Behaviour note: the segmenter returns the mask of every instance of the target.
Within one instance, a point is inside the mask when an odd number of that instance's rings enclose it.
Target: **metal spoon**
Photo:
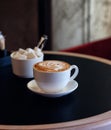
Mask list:
[[[37,46],[39,48],[42,50],[43,49],[45,45],[47,40],[48,40],[48,36],[47,35],[43,35],[40,40]]]

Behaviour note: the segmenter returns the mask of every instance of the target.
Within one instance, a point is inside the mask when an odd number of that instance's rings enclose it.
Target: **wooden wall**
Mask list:
[[[38,23],[37,3],[37,0],[0,0],[0,31],[5,35],[6,41],[6,48],[9,50],[15,50],[19,48],[22,48],[33,47],[37,44],[38,38],[38,26],[37,21]]]

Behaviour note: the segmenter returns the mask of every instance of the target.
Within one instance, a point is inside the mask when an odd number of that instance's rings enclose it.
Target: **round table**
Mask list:
[[[12,72],[11,63],[0,67],[0,129],[40,129],[56,129],[63,130],[61,129],[67,130],[71,129],[76,130],[87,130],[92,128],[94,129],[98,128],[98,130],[103,128],[103,130],[107,128],[107,130],[111,129],[111,72],[111,61],[109,60],[97,57],[80,54],[74,53],[70,53],[51,51],[44,51],[45,56],[44,59],[56,60],[60,60],[68,62],[68,63],[77,65],[79,68],[79,73],[75,80],[78,82],[78,88],[71,93],[62,97],[54,98],[44,97],[35,93],[34,93],[27,88],[27,83],[33,79],[33,78],[26,79],[15,76]]]

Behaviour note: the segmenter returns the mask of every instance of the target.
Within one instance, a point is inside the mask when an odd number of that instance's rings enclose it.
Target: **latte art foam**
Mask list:
[[[66,70],[71,66],[67,63],[62,61],[51,60],[47,60],[47,61],[40,62],[36,64],[35,63],[35,67],[37,70],[51,72],[58,72]]]

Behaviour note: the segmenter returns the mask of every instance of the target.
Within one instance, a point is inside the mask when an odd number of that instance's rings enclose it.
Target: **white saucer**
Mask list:
[[[48,93],[40,89],[37,84],[35,80],[31,80],[31,81],[27,83],[27,86],[30,91],[31,89],[31,91],[43,96],[48,97],[54,97],[52,98],[56,97],[60,97],[68,94],[72,92],[76,89],[77,89],[78,85],[78,83],[74,80],[69,82],[66,87],[57,93]]]

